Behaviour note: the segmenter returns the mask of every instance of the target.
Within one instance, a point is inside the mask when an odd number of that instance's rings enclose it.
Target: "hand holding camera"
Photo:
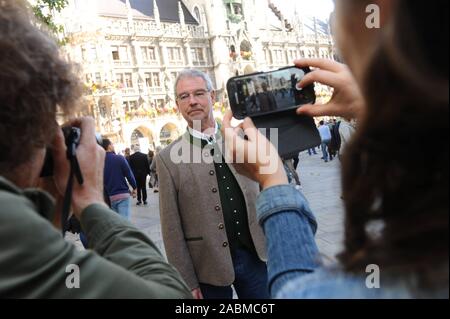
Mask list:
[[[74,170],[75,177],[72,190],[72,200],[73,212],[79,219],[83,210],[94,203],[104,204],[103,195],[103,180],[105,156],[105,151],[98,144],[95,133],[95,126],[93,118],[81,118],[68,123],[68,126],[80,129],[81,134],[76,147],[76,158],[82,178],[82,186],[78,175]],[[61,194],[65,193],[71,169],[68,159],[68,150],[71,154],[74,150],[68,149],[65,137],[62,131],[58,130],[56,134],[52,149],[52,154],[54,165],[54,179],[57,187]]]

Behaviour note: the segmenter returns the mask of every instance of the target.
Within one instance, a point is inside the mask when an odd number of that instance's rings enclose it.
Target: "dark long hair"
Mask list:
[[[435,287],[440,282],[448,286],[448,267],[442,272],[437,272],[435,267],[448,264],[449,235],[448,231],[449,197],[449,136],[448,81],[448,16],[447,1],[433,1],[426,3],[422,1],[399,0],[394,19],[384,32],[384,36],[367,72],[364,90],[368,111],[360,126],[343,159],[343,185],[346,210],[346,226],[345,249],[339,258],[347,271],[359,273],[364,272],[367,265],[372,264],[404,274],[408,272],[424,274],[426,286]]]

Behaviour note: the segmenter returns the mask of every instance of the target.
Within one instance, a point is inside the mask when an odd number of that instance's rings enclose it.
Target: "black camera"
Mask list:
[[[81,132],[80,128],[74,127],[63,127],[62,129],[64,136],[67,149],[67,159],[70,160],[72,156],[75,156],[76,150],[80,142],[81,136]],[[54,162],[52,154],[51,149],[47,149],[44,163],[42,171],[40,177],[49,177],[53,176],[54,170]],[[96,139],[98,144],[102,146],[102,138],[100,134],[96,134]]]

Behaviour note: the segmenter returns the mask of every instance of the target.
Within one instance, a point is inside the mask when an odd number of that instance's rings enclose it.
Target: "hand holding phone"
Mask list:
[[[313,119],[308,116],[297,116],[296,111],[300,105],[315,104],[316,97],[313,83],[301,87],[299,84],[305,76],[312,71],[308,68],[299,68],[294,66],[264,73],[258,73],[231,78],[227,84],[228,95],[231,108],[234,117],[239,120],[251,117],[257,129],[263,130],[265,135],[273,144],[278,146],[277,150],[283,158],[292,158],[298,156],[299,152],[321,144],[321,139]]]
[[[223,118],[222,134],[225,138],[227,148],[225,154],[227,162],[233,163],[234,167],[240,174],[249,178],[259,183],[262,189],[265,189],[274,186],[287,184],[288,180],[283,165],[282,161],[274,145],[267,140],[255,126],[253,122],[250,118],[246,118],[240,126],[234,127],[230,124],[233,116],[229,110]],[[240,162],[236,159],[244,159]],[[241,137],[245,134],[245,138]]]
[[[305,115],[313,117],[330,116],[337,116],[346,118],[348,120],[361,118],[365,109],[364,99],[357,83],[354,77],[346,65],[331,60],[323,59],[302,59],[294,61],[298,68],[307,66],[317,68],[308,74],[301,80],[301,86],[307,86],[312,83],[317,82],[332,87],[334,90],[333,95],[330,101],[323,105],[305,105],[297,110],[297,114],[301,115]]]

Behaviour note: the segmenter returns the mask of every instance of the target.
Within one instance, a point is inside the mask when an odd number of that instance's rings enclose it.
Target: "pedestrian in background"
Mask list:
[[[162,148],[163,147],[160,146],[156,147],[155,157],[154,157],[150,166],[150,180],[153,186],[153,192],[155,193],[159,193],[159,181],[156,164],[156,156],[161,152]]]
[[[147,177],[150,173],[150,169],[147,155],[141,152],[139,148],[135,148],[135,153],[131,155],[129,161],[131,169],[135,177],[137,184],[137,204],[138,206],[143,204],[147,206]]]
[[[318,129],[320,134],[321,140],[321,147],[323,156],[322,158],[326,163],[329,161],[329,157],[331,160],[331,155],[329,155],[328,148],[332,138],[330,129],[328,125],[327,126],[323,120],[319,122],[319,127]]]
[[[104,188],[110,202],[111,208],[124,218],[130,221],[131,197],[135,198],[136,194],[137,186],[135,178],[125,158],[120,155],[116,155],[114,146],[109,139],[104,138],[102,145],[106,152],[104,175]],[[130,185],[132,189],[130,192]]]

